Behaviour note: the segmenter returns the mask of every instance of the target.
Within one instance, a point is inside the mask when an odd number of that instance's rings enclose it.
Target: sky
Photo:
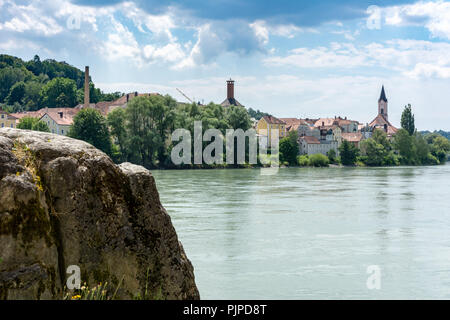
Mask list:
[[[412,104],[418,130],[450,130],[450,1],[363,1],[359,0],[325,1],[247,0],[118,1],[56,0],[52,1],[0,0],[0,52],[29,60],[37,53],[42,60],[49,58],[66,62],[81,69],[89,64],[92,81],[105,92],[157,92],[171,95],[179,101],[187,101],[176,89],[180,90],[195,101],[221,103],[226,97],[226,80],[231,78],[235,81],[235,97],[242,105],[270,113],[277,117],[294,117],[309,118],[343,116],[365,123],[369,122],[377,115],[377,102],[383,84],[388,98],[389,121],[399,127],[401,114],[405,105]]]

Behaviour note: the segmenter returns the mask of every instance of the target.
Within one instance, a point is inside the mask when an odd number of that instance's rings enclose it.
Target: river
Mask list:
[[[416,299],[421,298],[450,299],[450,165],[425,167],[357,168],[281,168],[276,175],[262,175],[259,169],[193,170],[169,170],[153,171],[162,202],[170,215],[188,257],[193,262],[196,280],[202,299]]]

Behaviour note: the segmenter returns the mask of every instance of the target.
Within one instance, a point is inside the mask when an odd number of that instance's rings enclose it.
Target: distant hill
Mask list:
[[[70,107],[74,107],[77,103],[81,103],[84,98],[84,93],[83,88],[85,75],[83,71],[63,61],[61,62],[51,59],[41,61],[39,56],[35,55],[33,59],[29,61],[25,61],[17,57],[4,54],[0,54],[0,107],[8,111],[13,112],[31,110],[36,110],[45,107],[55,107],[59,106]],[[90,86],[90,98],[91,102],[95,103],[99,101],[110,101],[116,99],[121,96],[121,93],[105,94],[95,87],[91,81]],[[56,103],[60,105],[47,105]]]
[[[441,130],[437,131],[436,129],[434,132],[431,132],[427,130],[425,131],[420,131],[420,133],[424,135],[427,134],[432,133],[436,133],[441,135],[450,140],[450,132],[445,131]]]

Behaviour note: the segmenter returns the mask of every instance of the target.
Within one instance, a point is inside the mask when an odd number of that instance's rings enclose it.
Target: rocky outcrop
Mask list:
[[[62,299],[69,265],[77,265],[81,271],[81,281],[92,287],[100,283],[108,282],[113,292],[118,288],[115,297],[120,299],[145,298],[184,299],[198,299],[199,295],[194,279],[193,268],[184,251],[169,217],[160,202],[154,179],[147,169],[127,163],[115,165],[108,156],[87,143],[61,136],[33,131],[10,129],[0,129],[0,299]]]

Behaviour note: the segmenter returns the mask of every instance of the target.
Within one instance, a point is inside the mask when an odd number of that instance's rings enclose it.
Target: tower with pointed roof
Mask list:
[[[378,114],[382,116],[388,121],[388,100],[387,100],[384,88],[384,86],[383,84],[379,100],[378,101]]]
[[[391,124],[388,120],[388,101],[385,92],[383,84],[378,104],[378,114],[375,118],[369,125],[372,131],[376,129],[381,129],[387,133],[388,137],[392,137],[396,133],[398,129]]]

